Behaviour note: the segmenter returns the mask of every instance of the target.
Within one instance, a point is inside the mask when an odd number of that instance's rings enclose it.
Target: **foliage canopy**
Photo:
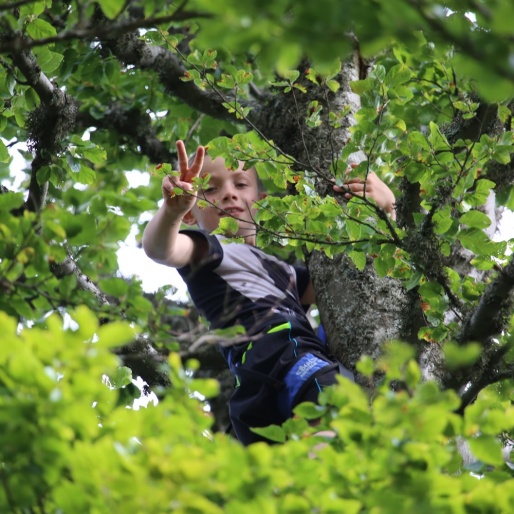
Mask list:
[[[514,207],[512,152],[514,6],[510,0],[436,2],[423,0],[291,2],[123,0],[80,1],[22,0],[0,4],[0,329],[3,337],[0,352],[0,507],[3,512],[345,512],[513,512],[512,466],[501,447],[513,434],[514,356],[512,334],[512,293],[514,273],[510,242],[494,238],[499,211]],[[211,154],[253,165],[271,193],[259,210],[259,243],[274,252],[308,258],[322,251],[335,277],[342,254],[352,270],[398,284],[414,310],[405,309],[409,327],[381,358],[362,357],[355,366],[362,382],[375,386],[371,400],[357,385],[346,382],[324,394],[321,407],[305,404],[285,426],[266,429],[268,437],[284,444],[246,448],[213,429],[213,421],[194,391],[213,399],[218,389],[214,381],[194,378],[198,362],[180,363],[178,343],[195,322],[187,306],[168,307],[162,290],[151,302],[136,278],[128,281],[119,276],[116,251],[133,229],[139,239],[147,212],[156,208],[162,175],[172,170],[174,140],[185,139],[190,151],[207,142]],[[396,223],[367,198],[356,197],[347,202],[328,193],[332,179],[343,184],[347,163],[360,155],[355,174],[377,173],[394,188],[398,201]],[[158,408],[128,409],[131,373],[116,356],[140,370],[122,346],[135,340],[148,351],[139,360],[153,362],[153,373],[169,374],[173,387],[162,390]],[[306,421],[320,414],[337,436],[321,451]],[[135,169],[149,177],[148,185],[132,187],[126,176]],[[465,440],[477,459],[464,465],[457,447]],[[440,356],[427,366],[422,357],[427,348]],[[16,149],[25,157],[25,170],[11,156]],[[198,342],[204,326],[185,337]],[[428,366],[438,381],[425,380]],[[484,474],[480,481],[468,471]]]

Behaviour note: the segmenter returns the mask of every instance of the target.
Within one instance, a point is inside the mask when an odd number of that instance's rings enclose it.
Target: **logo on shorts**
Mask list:
[[[318,361],[317,357],[311,356],[305,363],[300,366],[299,367],[295,374],[297,376],[303,379],[304,379],[309,376],[309,372],[314,368],[315,368]]]

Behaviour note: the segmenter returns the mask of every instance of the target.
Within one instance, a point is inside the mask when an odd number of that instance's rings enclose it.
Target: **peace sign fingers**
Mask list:
[[[203,146],[199,146],[196,152],[195,158],[190,168],[189,164],[187,154],[183,141],[179,140],[176,144],[178,156],[178,161],[180,173],[180,180],[182,181],[191,183],[193,178],[198,177],[203,166],[205,152],[205,148]]]

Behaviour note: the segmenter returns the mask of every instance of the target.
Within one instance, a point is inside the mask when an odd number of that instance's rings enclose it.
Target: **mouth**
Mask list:
[[[244,209],[236,207],[230,207],[222,210],[219,214],[220,217],[234,216],[243,212],[244,212]]]

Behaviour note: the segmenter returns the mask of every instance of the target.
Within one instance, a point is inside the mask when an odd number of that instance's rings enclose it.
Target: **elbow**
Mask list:
[[[159,256],[157,250],[147,236],[146,238],[144,233],[143,235],[142,244],[143,251],[145,252],[146,256],[153,260],[157,260]]]

